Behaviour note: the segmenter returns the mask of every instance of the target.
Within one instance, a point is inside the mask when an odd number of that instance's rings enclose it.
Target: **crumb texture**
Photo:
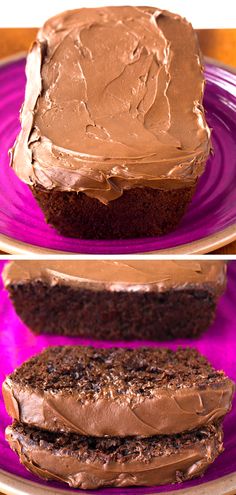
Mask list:
[[[188,387],[204,388],[212,384],[216,386],[226,378],[223,372],[214,370],[207,360],[194,349],[188,349],[179,348],[176,352],[163,348],[146,348],[130,349],[126,348],[98,349],[90,347],[70,346],[50,347],[40,354],[32,358],[10,375],[11,382],[37,389],[50,390],[55,391],[66,390],[72,393],[77,389],[82,397],[96,398],[105,394],[113,396],[135,396],[139,395],[150,396],[159,388],[166,387],[173,389]]]
[[[56,189],[49,191],[41,186],[33,186],[32,192],[44,214],[47,222],[53,226],[63,236],[87,239],[119,239],[160,236],[172,231],[177,227],[191,200],[195,190],[196,185],[178,189],[168,190],[145,188],[136,188],[125,190],[122,196],[106,205],[96,199],[90,197],[83,193],[60,191]]]
[[[137,438],[129,437],[124,438],[114,437],[97,438],[93,437],[79,436],[76,434],[49,432],[23,425],[19,423],[15,423],[12,428],[13,434],[17,435],[21,443],[29,448],[39,448],[43,450],[53,452],[61,456],[73,456],[80,459],[83,462],[93,462],[98,461],[104,464],[111,462],[123,463],[137,460],[146,463],[150,462],[153,458],[163,456],[169,456],[178,453],[181,449],[185,449],[193,447],[195,443],[204,445],[210,439],[215,437],[217,440],[221,433],[218,426],[211,425],[193,432],[187,432],[182,434],[169,436],[163,435],[146,438],[136,437]]]
[[[170,340],[174,338],[195,338],[208,328],[214,318],[217,299],[217,289],[206,283],[195,287],[191,286],[177,290],[171,289],[162,293],[154,291],[145,292],[141,291],[130,292],[124,291],[113,292],[109,290],[94,290],[83,288],[76,288],[61,284],[51,285],[37,280],[29,283],[17,283],[9,285],[8,289],[17,313],[26,324],[36,333],[56,334],[86,337],[95,339],[112,340]]]

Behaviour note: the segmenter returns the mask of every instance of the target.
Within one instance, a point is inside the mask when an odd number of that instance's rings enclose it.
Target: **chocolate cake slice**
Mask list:
[[[214,318],[218,299],[225,289],[226,277],[226,264],[221,261],[189,261],[152,260],[132,260],[113,261],[103,260],[40,260],[14,261],[5,266],[3,273],[3,279],[17,313],[24,322],[36,333],[71,335],[98,339],[129,340],[133,339],[168,340],[175,338],[193,338],[198,336],[209,327]]]
[[[163,235],[177,226],[193,196],[198,179],[203,172],[210,149],[210,132],[205,119],[203,104],[204,80],[202,60],[197,39],[191,24],[176,14],[150,7],[125,6],[74,10],[62,13],[48,20],[38,34],[28,56],[26,69],[27,81],[25,100],[21,114],[21,131],[12,150],[11,165],[20,179],[29,185],[48,222],[63,235],[90,239],[112,239]]]
[[[19,455],[21,463],[29,470],[42,478],[67,482],[72,488],[93,489],[108,486],[118,487],[133,486],[148,486],[179,482],[190,479],[203,474],[207,468],[223,450],[221,427],[212,425],[193,432],[174,436],[156,436],[149,438],[96,438],[81,436],[74,434],[51,433],[26,426],[19,423],[15,423],[6,429],[6,438],[12,448]]]
[[[64,432],[75,432],[81,435],[104,437],[105,435],[122,437],[140,435],[145,437],[162,434],[173,434],[198,428],[221,419],[231,408],[234,384],[222,371],[217,371],[194,349],[179,348],[176,352],[163,348],[139,348],[135,349],[121,348],[103,349],[75,346],[50,347],[26,362],[7,377],[3,385],[3,394],[6,408],[10,416],[19,422],[51,431]]]

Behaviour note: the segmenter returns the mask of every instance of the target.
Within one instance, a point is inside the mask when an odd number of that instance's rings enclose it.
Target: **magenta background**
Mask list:
[[[61,236],[52,228],[46,225],[42,213],[27,186],[20,181],[9,167],[8,149],[12,146],[20,127],[19,122],[19,110],[24,98],[25,76],[24,72],[25,58],[0,67],[0,153],[1,157],[0,178],[0,233],[21,241],[46,248],[63,251],[96,254],[116,254],[145,252],[173,247],[197,240],[209,235],[220,231],[236,222],[236,75],[214,65],[207,64],[205,71],[207,82],[204,101],[208,123],[213,130],[212,139],[215,153],[208,161],[206,170],[200,181],[196,194],[191,205],[182,222],[176,231],[160,238],[149,238],[113,241],[90,241],[67,238]]]
[[[236,381],[236,346],[235,342],[236,326],[236,294],[235,290],[236,278],[236,261],[230,263],[228,270],[228,284],[226,293],[221,299],[218,307],[216,321],[203,337],[194,341],[186,340],[179,340],[174,343],[161,343],[160,346],[167,346],[174,349],[180,344],[197,347],[201,352],[207,356],[214,366],[225,371],[232,380]],[[6,375],[28,358],[34,354],[41,351],[47,345],[81,344],[92,344],[96,346],[110,346],[115,345],[111,343],[65,337],[34,336],[17,317],[5,291],[2,287],[2,283],[0,280],[0,347],[1,351],[0,374],[0,380],[3,381]],[[97,491],[106,495],[139,495],[157,493],[164,493],[171,489],[177,492],[181,488],[192,487],[208,481],[214,480],[225,475],[236,471],[236,400],[232,411],[226,418],[224,423],[225,437],[225,451],[209,469],[203,478],[177,486],[169,485],[162,487],[143,488],[111,489]],[[19,463],[17,455],[11,451],[4,438],[5,427],[11,422],[5,411],[2,396],[0,402],[0,468],[29,480],[40,482],[38,478],[32,475]],[[41,481],[42,485],[56,486],[59,494],[61,486],[65,489],[66,485]],[[129,347],[137,347],[141,345],[156,345],[149,342],[132,342]],[[4,263],[0,261],[0,272]],[[96,491],[87,491],[87,493],[98,493]],[[81,490],[75,490],[80,493],[86,493]],[[68,488],[69,493],[75,491]],[[122,345],[121,341],[118,345]]]

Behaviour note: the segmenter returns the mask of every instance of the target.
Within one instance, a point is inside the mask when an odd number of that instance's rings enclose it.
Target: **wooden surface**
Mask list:
[[[198,35],[202,51],[205,56],[211,57],[225,64],[236,67],[236,52],[235,48],[236,44],[236,29],[213,29],[209,30],[198,30]],[[27,51],[29,47],[35,38],[37,30],[36,28],[0,28],[0,58],[7,57],[21,51]],[[236,254],[236,241],[213,252],[215,253],[220,254]]]

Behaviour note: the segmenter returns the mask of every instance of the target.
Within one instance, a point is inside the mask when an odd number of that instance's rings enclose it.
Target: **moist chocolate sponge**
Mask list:
[[[168,190],[145,188],[137,188],[125,190],[120,198],[110,201],[107,206],[95,198],[92,198],[81,192],[48,190],[40,186],[35,186],[31,189],[45,216],[46,221],[50,224],[64,236],[88,239],[119,239],[145,237],[160,236],[172,231],[176,228],[185,212],[187,207],[191,200],[195,190],[195,185],[178,189]]]
[[[29,328],[35,333],[56,334],[76,336],[98,339],[123,340],[141,339],[150,340],[170,340],[174,338],[195,338],[208,328],[214,318],[218,297],[217,288],[210,284],[205,283],[197,286],[193,284],[177,290],[171,289],[160,292],[154,290],[146,292],[141,290],[135,292],[123,290],[117,291],[99,290],[82,287],[76,287],[60,284],[52,285],[36,280],[22,283],[10,283],[7,288],[17,313]]]

